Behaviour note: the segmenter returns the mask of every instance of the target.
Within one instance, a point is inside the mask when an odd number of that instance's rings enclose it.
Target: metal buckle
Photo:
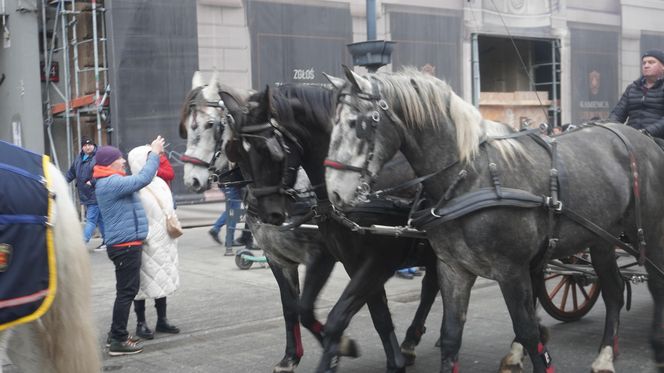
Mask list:
[[[375,122],[379,122],[380,120],[380,115],[378,111],[373,111],[373,113],[371,115],[372,120]]]
[[[377,104],[382,110],[386,111],[390,108],[384,99],[380,99]]]
[[[369,201],[368,196],[370,192],[370,187],[368,183],[366,182],[362,182],[357,186],[356,191],[356,197],[359,202],[365,203]]]
[[[559,200],[554,204],[551,197],[546,197],[545,202],[546,206],[547,206],[557,212],[561,212],[563,208],[563,204],[562,201]]]

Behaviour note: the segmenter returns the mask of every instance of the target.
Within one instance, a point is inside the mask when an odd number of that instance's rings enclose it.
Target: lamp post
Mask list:
[[[347,47],[352,57],[353,65],[359,65],[367,68],[370,73],[376,72],[379,68],[388,64],[391,62],[391,55],[395,42],[382,40],[376,40],[376,0],[366,0],[366,6],[367,28],[367,41],[348,44]]]

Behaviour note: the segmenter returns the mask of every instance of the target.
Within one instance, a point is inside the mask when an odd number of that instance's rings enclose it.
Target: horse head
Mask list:
[[[335,206],[342,209],[347,206],[352,206],[364,201],[384,164],[394,156],[400,147],[402,133],[398,118],[387,102],[381,95],[379,83],[361,76],[345,67],[348,83],[343,84],[341,79],[330,77],[330,82],[341,90],[338,99],[334,126],[332,132],[328,155],[325,161],[326,171],[325,178],[329,199]]]
[[[244,115],[229,126],[229,131],[225,134],[224,149],[230,161],[238,163],[245,177],[252,179],[252,184],[247,186],[251,198],[255,199],[258,215],[264,223],[278,225],[282,224],[286,217],[286,195],[295,183],[297,171],[300,161],[302,147],[297,139],[289,129],[281,125],[273,109],[273,90],[268,87],[264,91],[251,95]],[[228,107],[233,111],[230,102]]]
[[[187,148],[181,159],[184,163],[184,182],[189,189],[199,193],[209,189],[213,178],[211,175],[227,166],[228,160],[222,150],[223,135],[231,114],[221,97],[221,91],[226,93],[242,103],[251,92],[235,90],[226,87],[220,83],[217,72],[214,73],[209,83],[205,84],[200,72],[195,72],[192,81],[192,89],[187,96],[182,108],[179,132],[181,137],[187,139]]]

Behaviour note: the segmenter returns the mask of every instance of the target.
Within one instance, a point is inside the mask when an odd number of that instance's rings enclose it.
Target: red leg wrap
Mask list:
[[[324,327],[319,321],[315,321],[311,328],[312,332],[316,334],[321,334],[324,328]]]
[[[300,325],[296,324],[293,331],[294,333],[296,344],[296,354],[299,359],[303,356],[303,349],[301,336]]]

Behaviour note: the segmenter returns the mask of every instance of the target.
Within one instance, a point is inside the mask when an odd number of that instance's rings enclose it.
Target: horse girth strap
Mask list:
[[[621,133],[612,128],[598,122],[596,126],[603,128],[615,134],[623,143],[627,149],[630,165],[631,174],[630,175],[632,186],[632,192],[634,196],[634,204],[635,220],[637,232],[636,249],[638,253],[638,261],[641,266],[645,263],[645,254],[646,245],[645,236],[642,223],[641,208],[638,166],[634,150],[634,148],[629,140]]]

